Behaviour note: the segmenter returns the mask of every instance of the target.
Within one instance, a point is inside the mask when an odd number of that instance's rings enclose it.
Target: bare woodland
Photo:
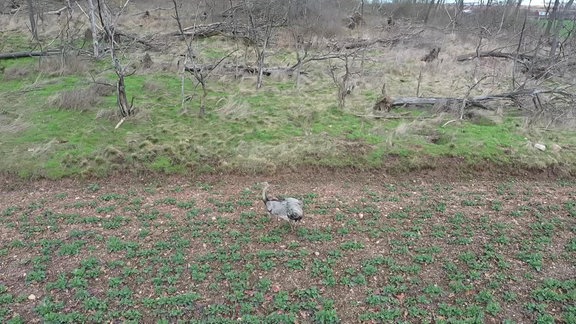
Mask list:
[[[33,56],[61,56],[81,56],[105,62],[115,71],[119,127],[125,119],[137,114],[138,102],[125,86],[125,78],[152,67],[173,72],[181,79],[181,97],[182,113],[188,114],[191,99],[200,101],[200,117],[211,110],[206,104],[207,89],[214,78],[227,75],[234,79],[254,76],[256,89],[266,87],[266,79],[277,76],[290,79],[297,88],[318,68],[334,91],[334,102],[341,109],[350,110],[361,116],[381,118],[396,118],[395,109],[417,107],[452,113],[455,119],[465,119],[470,110],[482,110],[497,114],[519,110],[533,121],[548,126],[574,126],[574,82],[576,78],[576,58],[572,1],[562,4],[557,0],[547,2],[544,7],[535,7],[520,0],[497,3],[490,0],[471,6],[461,1],[454,3],[433,0],[417,1],[255,0],[140,1],[96,0],[76,1],[10,0],[0,7],[3,21],[26,27],[35,45],[28,51],[0,53],[1,60]],[[198,42],[209,38],[217,38],[236,45],[220,57],[205,56]],[[379,96],[370,107],[358,107],[349,101],[357,92],[370,87],[378,90]],[[282,64],[274,57],[279,49],[291,51],[291,58]],[[457,79],[450,71],[466,69]],[[402,64],[412,64],[410,70],[403,70]],[[366,66],[379,66],[377,73]],[[402,58],[412,52],[412,61]],[[389,55],[387,60],[378,55]]]

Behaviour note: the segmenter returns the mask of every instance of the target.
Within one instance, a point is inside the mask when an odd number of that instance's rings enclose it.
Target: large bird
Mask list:
[[[273,197],[268,196],[267,190],[270,185],[267,182],[263,183],[262,200],[266,206],[267,210],[271,215],[284,220],[289,221],[291,225],[293,221],[294,222],[298,222],[302,219],[304,214],[303,209],[303,202],[295,198],[288,197],[280,199]]]

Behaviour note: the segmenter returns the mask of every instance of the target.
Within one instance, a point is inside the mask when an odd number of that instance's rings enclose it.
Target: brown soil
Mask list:
[[[245,255],[263,250],[285,251],[297,256],[299,251],[306,250],[309,254],[302,256],[305,270],[293,270],[283,266],[291,257],[277,259],[273,272],[255,268],[247,281],[254,283],[264,276],[273,283],[264,303],[254,311],[262,315],[271,310],[274,294],[282,290],[290,292],[309,287],[318,287],[323,297],[334,299],[338,315],[344,323],[356,322],[362,313],[381,311],[386,305],[373,306],[365,303],[367,293],[384,294],[383,287],[390,284],[390,278],[401,276],[408,288],[395,296],[394,306],[403,310],[402,319],[413,321],[432,321],[446,319],[438,312],[441,303],[459,307],[477,301],[474,296],[497,279],[500,285],[492,289],[502,308],[496,315],[485,314],[484,322],[498,322],[509,319],[519,322],[535,321],[537,315],[527,310],[526,305],[533,301],[533,292],[546,277],[561,280],[573,279],[576,273],[575,252],[565,252],[565,247],[574,236],[576,217],[570,216],[563,207],[568,202],[575,202],[574,185],[561,185],[547,172],[523,173],[522,177],[506,175],[488,170],[471,173],[454,173],[448,168],[395,176],[374,172],[311,170],[267,176],[215,175],[200,176],[132,177],[121,176],[108,179],[41,181],[24,182],[5,176],[0,194],[0,212],[14,205],[22,209],[12,217],[3,217],[0,229],[0,246],[9,246],[17,240],[35,243],[28,247],[9,249],[7,255],[0,255],[0,284],[7,286],[10,293],[19,296],[35,295],[37,299],[15,303],[11,311],[29,322],[39,322],[40,318],[34,308],[48,295],[66,304],[62,312],[85,312],[74,296],[73,289],[46,291],[45,284],[79,267],[80,261],[92,255],[106,264],[122,256],[106,250],[106,239],[113,236],[149,247],[184,233],[179,226],[186,227],[185,210],[159,201],[169,198],[182,202],[193,200],[200,210],[216,209],[214,201],[252,200],[252,206],[235,205],[233,212],[206,212],[199,215],[197,221],[229,220],[225,233],[247,231],[237,220],[243,212],[255,212],[258,219],[268,217],[259,199],[257,183],[267,181],[272,184],[271,193],[313,197],[306,207],[306,215],[295,231],[277,231],[284,225],[275,221],[267,223],[253,232],[254,239],[241,245],[240,252]],[[333,287],[323,286],[320,278],[311,275],[312,259],[326,260],[331,251],[338,250],[343,242],[360,242],[366,247],[358,251],[341,250],[343,255],[334,267],[335,278],[344,278],[348,269],[362,270],[362,261],[375,256],[392,257],[400,267],[413,264],[419,248],[440,247],[433,263],[422,263],[419,274],[399,273],[383,265],[376,274],[367,276],[367,285],[349,286],[340,283]],[[74,256],[53,253],[43,282],[27,282],[26,276],[32,269],[31,258],[41,255],[39,244],[43,239],[68,241],[72,230],[91,230],[105,239],[88,239],[88,245],[96,247]],[[479,256],[485,255],[488,244],[509,267],[503,270],[495,265],[496,259],[488,261],[491,267],[480,271],[481,278],[464,280],[471,287],[462,292],[452,292],[449,287],[455,282],[443,271],[446,262],[454,262],[462,271],[469,270],[458,256],[470,251]],[[211,289],[208,283],[216,281],[218,262],[209,262],[214,269],[205,282],[195,283],[190,279],[180,280],[175,284],[176,292],[198,291],[203,297],[184,318],[202,318],[204,306],[216,303],[227,303],[226,294],[233,282],[220,281],[220,290]],[[533,234],[527,225],[551,219],[558,222],[550,243],[543,246],[544,266],[537,272],[518,258],[518,253]],[[60,230],[39,229],[31,236],[21,228],[22,214],[36,221],[47,211],[54,213],[76,213],[84,217],[98,217],[102,222],[85,224],[58,224]],[[430,285],[442,286],[443,294],[428,304],[421,304],[429,313],[422,318],[412,317],[402,305],[422,295],[421,288]],[[142,224],[137,219],[138,213],[127,210],[133,196],[142,199],[142,210],[157,209],[161,215],[170,214],[171,218],[154,220],[150,235],[139,239]],[[206,236],[211,228],[204,228],[201,237],[183,237],[192,241],[185,257],[189,267],[197,256],[217,251],[218,247],[208,243]],[[109,278],[121,276],[121,270],[102,266],[103,274],[90,282],[89,291],[93,296],[106,297]],[[149,281],[143,283],[123,282],[132,289],[136,300],[158,296]],[[332,229],[333,241],[308,241],[298,234],[298,227],[312,231]],[[119,214],[130,220],[118,229],[104,229],[101,224]],[[560,322],[566,305],[555,301],[546,310]],[[89,204],[70,210],[78,202],[97,202],[99,207],[115,206],[111,213],[99,213]],[[279,233],[283,240],[278,243],[264,243],[257,239],[268,233]],[[502,233],[511,240],[509,244],[495,244],[497,223],[503,226]],[[103,201],[98,197],[112,193],[129,196],[125,201]],[[372,215],[353,208],[375,208],[380,216],[371,223]],[[443,238],[434,236],[433,228],[451,227]],[[516,293],[516,300],[508,304],[501,297],[507,291]],[[461,213],[466,220],[454,228],[451,219]],[[299,312],[298,321],[309,322],[313,313]],[[371,236],[370,225],[377,229],[394,228]],[[391,216],[404,211],[410,216],[406,219],[397,219]],[[471,240],[465,244],[453,244],[464,236]],[[490,207],[493,202],[502,202],[501,210]],[[244,260],[234,265],[236,270],[244,269]],[[526,211],[522,216],[510,217],[517,210]],[[405,254],[393,252],[400,247],[406,247]],[[95,183],[100,187],[96,192],[88,189]],[[422,213],[431,212],[430,218],[422,218]],[[444,204],[444,211],[437,209],[438,204]],[[225,236],[223,246],[231,244]],[[410,238],[410,232],[420,238]],[[109,303],[108,308],[120,307]],[[243,196],[248,188],[251,194]]]

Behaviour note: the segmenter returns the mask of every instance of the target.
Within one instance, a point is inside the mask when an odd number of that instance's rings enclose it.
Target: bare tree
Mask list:
[[[299,87],[301,71],[304,60],[308,57],[310,48],[312,43],[310,39],[305,39],[305,37],[295,29],[292,29],[291,32],[292,39],[294,43],[295,52],[296,56],[296,63],[291,69],[295,71],[296,75],[296,87]]]
[[[189,72],[197,82],[197,86],[200,85],[202,92],[200,99],[200,105],[199,116],[203,117],[206,113],[206,101],[208,93],[207,82],[213,71],[226,59],[236,51],[233,51],[223,57],[217,62],[214,64],[202,64],[199,57],[195,53],[192,45],[194,38],[192,37],[188,40],[186,40],[185,33],[181,23],[181,20],[179,10],[180,5],[178,4],[176,0],[172,0],[174,8],[174,14],[173,18],[176,20],[179,34],[181,38],[186,44],[186,51],[184,60],[182,63],[182,84],[181,88],[182,100],[182,109],[184,114],[186,112],[185,105],[188,98],[185,94],[184,87],[185,81],[184,76],[184,72]]]
[[[135,111],[133,106],[134,96],[129,104],[128,102],[125,85],[125,78],[128,74],[127,67],[123,66],[122,65],[116,53],[117,45],[115,34],[115,24],[130,1],[131,0],[127,0],[118,12],[113,16],[109,8],[106,4],[105,0],[97,0],[98,13],[99,19],[105,33],[105,38],[108,43],[110,53],[115,72],[118,78],[117,85],[117,101],[122,119],[115,128],[119,127],[126,117],[133,115]]]
[[[280,2],[276,0],[270,1],[265,1],[253,2],[244,0],[243,4],[248,15],[249,27],[248,42],[254,49],[256,56],[256,63],[258,71],[257,78],[257,89],[262,88],[264,66],[271,39],[276,28],[282,26],[286,23],[287,19],[288,10],[282,12],[282,7]]]
[[[344,109],[346,104],[346,100],[347,98],[355,88],[354,75],[359,74],[353,71],[352,67],[355,61],[357,53],[355,50],[354,52],[342,53],[336,56],[335,59],[342,61],[344,70],[343,74],[338,73],[339,68],[338,65],[334,64],[332,58],[328,59],[329,74],[333,82],[337,89],[338,104],[340,109]]]

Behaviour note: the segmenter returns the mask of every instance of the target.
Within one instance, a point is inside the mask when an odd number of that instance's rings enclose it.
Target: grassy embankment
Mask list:
[[[573,144],[574,138],[560,131],[546,132],[526,127],[523,118],[505,116],[500,123],[484,125],[461,121],[454,115],[420,111],[395,110],[391,118],[376,119],[363,116],[372,114],[371,107],[379,95],[381,76],[385,74],[388,89],[397,89],[396,93],[410,93],[418,74],[421,70],[418,57],[393,65],[379,59],[365,60],[363,84],[349,97],[345,110],[338,108],[334,85],[321,64],[310,66],[298,88],[292,78],[267,78],[263,88],[256,91],[253,78],[212,77],[208,82],[207,116],[198,117],[199,93],[188,80],[185,94],[193,95],[184,114],[181,105],[181,82],[178,73],[140,69],[126,80],[127,94],[134,97],[139,113],[114,130],[117,121],[114,88],[94,84],[92,77],[114,84],[114,75],[106,59],[96,63],[80,57],[63,64],[56,58],[39,61],[34,58],[2,61],[4,69],[0,86],[0,135],[0,172],[26,177],[106,176],[116,171],[130,170],[173,173],[226,171],[256,173],[306,166],[372,168],[382,168],[396,172],[433,167],[445,157],[460,158],[463,166],[478,166],[486,163],[529,168],[564,167],[572,170],[573,153],[569,150],[540,152],[534,149],[533,143],[556,144],[566,148]],[[205,40],[198,44],[207,61],[226,54],[221,41]],[[7,34],[3,36],[3,51],[11,51],[29,48],[27,37],[19,34]],[[287,65],[292,55],[286,50],[277,50],[269,62]],[[434,92],[434,87],[448,87],[437,81],[435,85],[422,84],[423,91]],[[439,71],[424,71],[424,78]]]

